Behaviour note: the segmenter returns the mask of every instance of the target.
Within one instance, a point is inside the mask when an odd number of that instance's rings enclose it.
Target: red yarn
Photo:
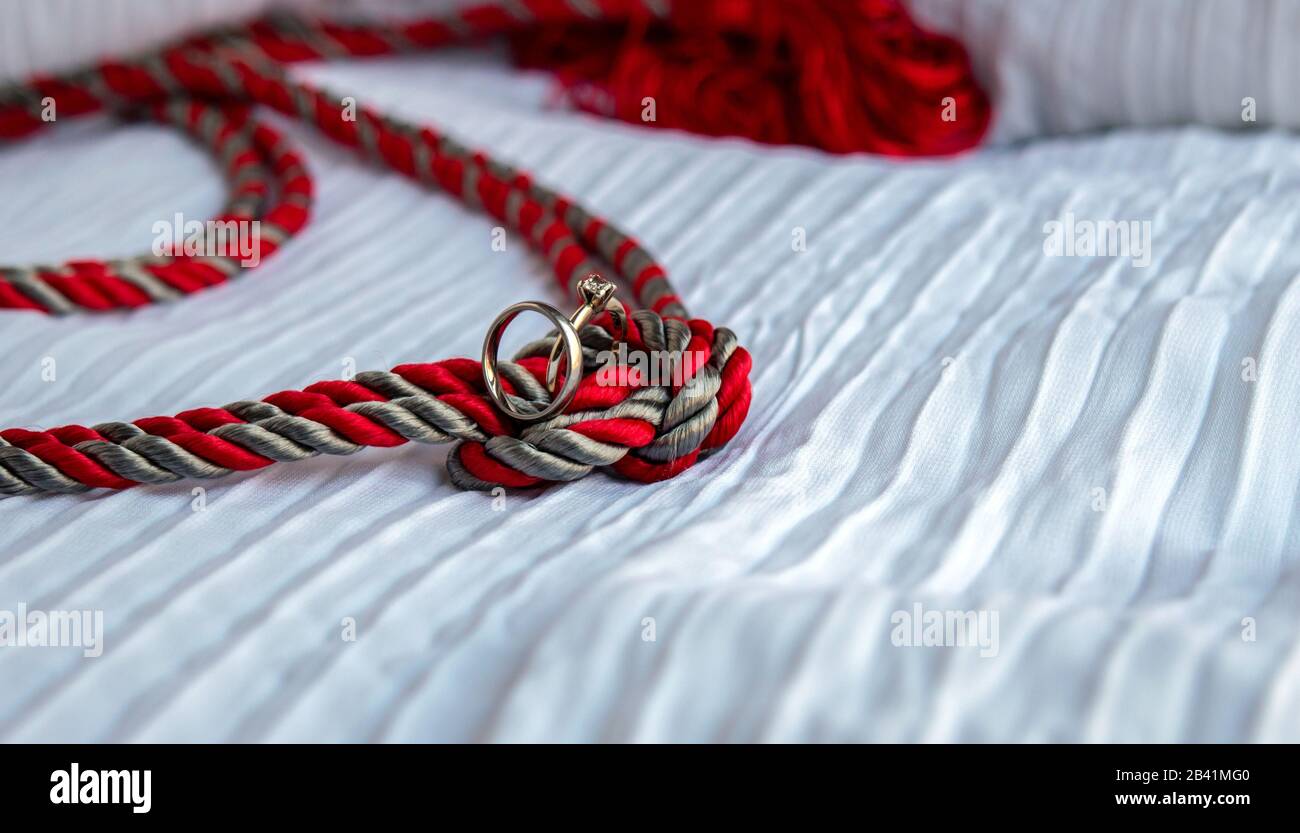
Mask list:
[[[954,154],[977,145],[992,118],[989,101],[974,79],[967,54],[957,40],[925,31],[916,25],[898,0],[694,0],[674,3],[666,22],[635,14],[626,23],[564,21],[531,26],[512,35],[513,52],[520,65],[556,72],[575,106],[630,122],[718,136],[740,136],[764,143],[809,145],[839,154],[860,151],[902,156]]]

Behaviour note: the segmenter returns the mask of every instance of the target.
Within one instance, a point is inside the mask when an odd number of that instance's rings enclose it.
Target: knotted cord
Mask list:
[[[43,129],[42,106],[53,100],[60,118],[102,111],[149,117],[184,129],[220,157],[231,183],[231,197],[219,221],[260,222],[255,262],[269,256],[308,222],[313,184],[301,158],[276,131],[257,120],[253,105],[267,106],[306,123],[372,161],[448,192],[518,232],[545,257],[566,297],[573,297],[575,282],[603,266],[619,277],[638,302],[627,344],[632,351],[667,353],[685,373],[653,381],[624,367],[612,385],[596,371],[595,350],[610,338],[598,325],[585,328],[582,337],[589,361],[576,396],[562,414],[543,423],[518,424],[501,415],[486,397],[479,363],[466,359],[407,365],[225,406],[189,410],[173,416],[40,430],[0,430],[0,495],[71,492],[212,477],[322,454],[349,454],[366,447],[456,441],[447,463],[452,480],[464,488],[524,487],[575,479],[601,466],[640,482],[670,478],[733,438],[748,411],[750,358],[731,331],[689,317],[660,264],[631,236],[520,171],[427,126],[411,124],[359,105],[351,119],[336,95],[289,78],[281,65],[305,59],[371,55],[434,47],[502,32],[539,21],[571,21],[595,13],[610,20],[663,15],[657,0],[592,1],[518,0],[445,17],[393,26],[351,25],[276,17],[243,28],[222,30],[130,60],[110,61],[67,75],[40,78],[0,91],[0,137],[14,139]],[[180,254],[0,269],[0,307],[60,314],[109,311],[171,300],[223,282],[245,270],[237,254]],[[538,343],[500,367],[508,392],[533,403],[550,401],[544,378],[548,343]]]

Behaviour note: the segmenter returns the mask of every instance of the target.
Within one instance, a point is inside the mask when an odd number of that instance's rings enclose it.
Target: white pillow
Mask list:
[[[273,6],[301,6],[313,1],[304,0],[216,0],[25,0],[0,3],[0,81],[21,81],[34,74],[67,71],[106,57],[128,55],[214,25],[240,22],[260,15]]]
[[[1192,0],[1169,2],[1138,0],[906,0],[920,24],[958,37],[971,53],[977,73],[995,101],[995,121],[989,140],[1004,141],[1124,125],[1147,126],[1192,122],[1224,127],[1279,126],[1300,127],[1300,98],[1293,93],[1300,76],[1300,50],[1293,45],[1300,30],[1300,3],[1283,0]],[[1255,123],[1242,118],[1249,115],[1247,98],[1253,100]]]

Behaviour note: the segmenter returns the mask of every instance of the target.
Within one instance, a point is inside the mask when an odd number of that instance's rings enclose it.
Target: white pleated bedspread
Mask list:
[[[721,453],[669,483],[636,486],[602,476],[505,501],[452,489],[441,468],[446,449],[413,446],[295,464],[207,483],[207,511],[192,511],[192,483],[91,496],[0,500],[0,609],[103,609],[105,654],[85,660],[77,649],[0,648],[0,738],[7,741],[358,740],[822,741],[827,740],[1300,740],[1299,525],[1300,351],[1300,139],[1279,133],[1225,134],[1194,128],[1049,141],[941,162],[894,163],[645,130],[544,108],[548,82],[501,68],[489,55],[452,53],[302,70],[381,107],[437,123],[529,169],[635,233],[666,262],[693,312],[735,329],[754,356],[754,406],[742,433]],[[360,369],[475,353],[493,315],[525,297],[564,302],[518,238],[494,253],[489,221],[289,125],[318,179],[318,204],[310,228],[247,278],[167,307],[114,316],[0,315],[0,424],[26,426],[132,418],[259,395]],[[147,247],[155,219],[216,212],[224,187],[201,151],[160,127],[77,124],[0,152],[0,250],[8,263],[127,254]],[[1155,255],[1146,269],[1119,258],[1046,258],[1042,226],[1069,211],[1081,218],[1152,220]],[[893,646],[891,613],[924,608],[997,612],[999,652]],[[57,381],[42,381],[44,358],[56,359]],[[341,639],[345,618],[356,620],[357,641]],[[794,230],[806,230],[807,252],[793,251]],[[1259,378],[1242,381],[1248,357]]]

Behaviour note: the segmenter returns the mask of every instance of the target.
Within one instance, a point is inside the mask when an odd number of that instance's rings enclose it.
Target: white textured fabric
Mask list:
[[[305,6],[310,0],[201,0],[11,0],[0,7],[0,80],[20,80],[36,74],[68,71],[100,59],[148,49],[204,27],[234,23],[257,16],[273,5],[287,7]]]
[[[1141,126],[1198,123],[1238,129],[1265,126],[1300,127],[1300,98],[1293,93],[1300,75],[1300,51],[1294,47],[1300,28],[1300,3],[1290,0],[904,0],[921,23],[956,36],[969,50],[977,73],[998,105],[990,140],[1005,141],[1059,133],[1091,131],[1118,125]]]
[[[987,151],[957,161],[897,163],[648,131],[539,107],[548,83],[501,69],[483,54],[463,53],[301,70],[380,107],[435,122],[524,166],[630,230],[666,261],[693,312],[734,328],[755,357],[753,412],[726,450],[675,480],[641,487],[601,476],[504,501],[453,490],[440,469],[445,450],[417,446],[293,464],[207,483],[207,510],[192,511],[192,483],[83,497],[0,500],[0,610],[103,609],[106,651],[92,660],[69,648],[0,648],[0,740],[1300,740],[1300,578],[1296,572],[1300,418],[1300,251],[1296,247],[1300,140],[1283,134],[1229,135],[1198,129],[1109,135]],[[32,426],[143,416],[218,404],[364,368],[475,353],[488,320],[515,299],[556,298],[543,269],[518,240],[493,253],[489,221],[288,125],[319,181],[315,220],[281,252],[245,279],[170,306],[117,316],[0,315],[0,424]],[[126,254],[146,247],[155,219],[215,212],[222,186],[203,154],[159,127],[71,126],[0,152],[0,250],[12,262]],[[1146,269],[1119,258],[1045,257],[1043,224],[1069,211],[1080,218],[1151,219],[1155,254]],[[892,615],[924,608],[998,613],[998,651],[894,646]],[[357,641],[341,639],[345,617],[356,620]],[[56,359],[56,381],[42,381],[44,358]]]

